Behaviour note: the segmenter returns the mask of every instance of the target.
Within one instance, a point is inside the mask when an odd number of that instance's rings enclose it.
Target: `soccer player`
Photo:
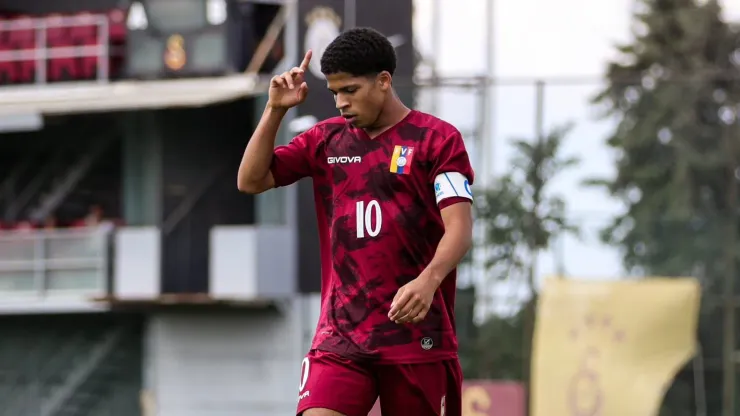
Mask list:
[[[312,346],[302,363],[297,414],[307,416],[366,416],[379,396],[383,416],[460,416],[462,374],[457,354],[454,315],[457,265],[472,244],[472,192],[473,172],[460,132],[451,125],[433,116],[406,108],[394,91],[392,83],[396,62],[395,49],[385,37],[373,29],[359,28],[345,31],[328,46],[319,61],[340,115],[321,122],[293,139],[288,145],[275,147],[276,134],[286,111],[304,101],[309,90],[303,78],[313,53],[309,50],[300,66],[271,79],[267,107],[246,148],[238,174],[238,189],[254,195],[310,176],[313,180],[319,229],[322,269],[321,313]]]

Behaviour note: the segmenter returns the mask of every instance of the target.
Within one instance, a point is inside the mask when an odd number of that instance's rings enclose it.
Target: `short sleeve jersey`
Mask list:
[[[457,357],[454,315],[456,282],[456,271],[445,278],[435,296],[427,317],[419,324],[396,324],[388,319],[390,305],[399,288],[417,277],[431,261],[444,232],[441,209],[455,203],[471,203],[473,172],[460,132],[451,125],[426,113],[412,111],[401,122],[372,139],[363,130],[350,125],[341,117],[325,120],[292,140],[289,144],[275,148],[271,169],[277,186],[285,186],[305,177],[313,178],[321,253],[322,277],[321,312],[312,348],[336,353],[352,359],[386,363],[421,363]]]

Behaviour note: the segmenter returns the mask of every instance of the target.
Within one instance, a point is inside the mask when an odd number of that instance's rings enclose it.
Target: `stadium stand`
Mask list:
[[[113,7],[117,0],[81,0],[74,2],[0,0],[0,283],[0,416],[147,416],[142,397],[148,397],[155,414],[185,416],[242,414],[281,415],[294,410],[295,375],[314,326],[318,296],[298,294],[297,224],[287,224],[288,212],[276,204],[274,218],[258,217],[256,199],[236,192],[233,179],[245,141],[264,105],[254,98],[265,93],[271,74],[295,48],[284,47],[282,29],[266,43],[261,43],[282,9],[279,1],[228,1],[228,18],[222,24],[203,19],[205,27],[164,30],[155,26],[163,21],[151,7],[148,27],[131,28],[128,10]],[[189,48],[186,66],[179,72],[161,59],[169,40],[181,34]],[[36,126],[7,127],[8,120],[23,112],[40,117]],[[291,196],[276,193],[277,204]],[[132,61],[147,63],[138,72]],[[242,74],[250,62],[255,72]],[[147,55],[146,42],[157,47]],[[254,54],[259,43],[263,54]]]
[[[102,76],[111,79],[119,78],[122,73],[125,50],[126,30],[123,9],[114,9],[104,13],[92,13],[85,11],[72,14],[55,13],[42,16],[19,15],[7,14],[0,16],[0,84],[22,84],[38,82],[60,82],[74,80],[92,80]],[[40,59],[36,52],[40,49],[44,51],[49,59]]]
[[[8,135],[0,147],[7,163],[3,163],[4,173],[0,182],[0,206],[2,210],[5,229],[14,228],[26,221],[37,227],[48,225],[61,226],[82,225],[92,206],[100,207],[106,216],[116,217],[120,216],[120,166],[121,162],[120,139],[115,129],[110,129],[111,120],[104,115],[85,115],[81,116],[60,118],[42,131]]]
[[[2,415],[68,416],[85,414],[91,416],[116,415],[126,416],[138,413],[138,384],[141,377],[141,347],[140,342],[141,322],[137,316],[106,315],[93,315],[7,316],[0,318],[0,338],[4,339],[0,346],[0,401],[3,405]]]

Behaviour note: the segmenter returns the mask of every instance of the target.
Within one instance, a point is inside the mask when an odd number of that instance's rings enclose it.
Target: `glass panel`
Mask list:
[[[82,291],[96,291],[104,289],[104,277],[100,270],[89,270],[82,269],[76,270],[50,270],[47,274],[47,291],[73,291],[77,292]]]
[[[161,71],[163,67],[163,61],[164,45],[162,39],[150,37],[147,35],[136,34],[131,36],[136,40],[137,46],[134,51],[129,53],[129,59],[128,63],[129,69],[132,74],[152,73]]]
[[[207,26],[205,4],[203,0],[151,0],[147,3],[149,22],[154,28],[164,32],[200,29]]]
[[[30,260],[34,258],[36,239],[18,235],[14,236],[15,233],[7,233],[8,237],[0,237],[0,261],[7,261]]]
[[[64,234],[60,233],[55,235],[50,235],[46,245],[46,259],[96,259],[102,257],[104,247],[100,238],[96,235]]]
[[[194,42],[194,46],[191,50],[192,62],[193,68],[197,71],[217,71],[223,68],[227,53],[226,46],[226,38],[220,33],[216,33],[208,34],[204,33],[197,37]]]
[[[5,292],[13,292],[32,291],[36,289],[36,277],[35,272],[31,271],[30,272],[20,271],[14,271],[10,272],[0,272],[0,293]]]
[[[0,298],[3,292],[12,293],[29,292],[41,296],[45,293],[41,290],[84,293],[104,291],[107,281],[108,229],[80,229],[76,230],[45,231],[41,230],[26,233],[0,232]]]

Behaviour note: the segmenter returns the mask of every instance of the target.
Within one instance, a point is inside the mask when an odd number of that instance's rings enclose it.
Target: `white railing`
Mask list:
[[[47,63],[52,59],[96,57],[97,61],[97,81],[102,82],[108,82],[110,73],[109,63],[110,55],[110,23],[106,15],[98,14],[85,15],[64,17],[60,16],[40,18],[19,18],[7,20],[0,20],[0,32],[33,30],[35,34],[35,47],[31,49],[21,49],[6,51],[0,51],[0,63],[9,62],[21,62],[34,60],[35,64],[35,84],[43,84],[47,82]],[[47,32],[49,29],[79,27],[85,27],[92,26],[97,27],[97,44],[85,46],[48,46]]]
[[[36,297],[45,297],[52,294],[58,295],[101,294],[107,290],[109,263],[110,236],[113,231],[110,227],[91,227],[76,229],[0,231],[0,297],[26,295]]]

